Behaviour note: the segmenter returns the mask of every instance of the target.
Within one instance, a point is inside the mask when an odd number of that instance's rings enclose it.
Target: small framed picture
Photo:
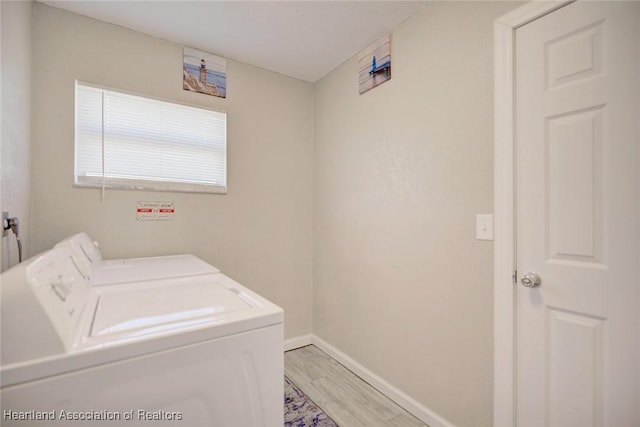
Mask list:
[[[191,48],[184,47],[183,74],[183,89],[197,92],[219,97],[226,98],[226,59]]]
[[[379,85],[387,81],[391,78],[391,42],[390,32],[382,36],[359,54],[358,59],[359,81],[359,93],[362,94]]]

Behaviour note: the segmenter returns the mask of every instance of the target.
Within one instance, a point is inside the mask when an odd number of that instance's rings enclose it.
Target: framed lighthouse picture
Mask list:
[[[387,81],[391,78],[391,41],[390,32],[379,38],[373,43],[361,52],[358,56],[359,88],[359,93],[362,94],[379,85]]]
[[[226,59],[191,48],[184,47],[183,72],[183,89],[219,97],[226,98]]]

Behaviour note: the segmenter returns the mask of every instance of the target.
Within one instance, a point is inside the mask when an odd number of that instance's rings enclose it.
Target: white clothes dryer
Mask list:
[[[91,286],[75,264],[69,248],[62,245],[21,263],[1,275],[0,297],[1,329],[0,406],[3,426],[107,425],[111,426],[278,427],[283,426],[283,310],[221,273],[205,274],[107,286]]]
[[[72,260],[83,276],[88,279],[89,283],[94,286],[177,277],[182,277],[203,274],[219,273],[218,269],[195,256],[191,254],[162,256],[115,259],[104,260],[97,241],[93,240],[88,234],[82,232],[71,236],[58,243],[55,247],[67,247],[71,253]]]

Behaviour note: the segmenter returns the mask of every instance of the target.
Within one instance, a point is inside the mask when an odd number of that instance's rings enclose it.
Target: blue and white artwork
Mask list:
[[[381,37],[361,52],[358,58],[359,82],[359,93],[361,94],[387,81],[391,78],[391,45],[390,34],[388,33]]]
[[[226,98],[226,59],[191,48],[184,47],[183,74],[183,89],[220,97]]]

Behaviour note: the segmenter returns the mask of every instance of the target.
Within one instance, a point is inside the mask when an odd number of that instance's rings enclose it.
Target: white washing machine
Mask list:
[[[94,286],[177,277],[182,277],[203,274],[220,273],[217,268],[190,254],[134,258],[103,260],[98,242],[91,239],[86,233],[82,232],[71,236],[58,243],[55,247],[65,247],[69,249],[72,255],[72,260],[83,276],[88,279],[89,283]]]
[[[283,423],[283,310],[221,273],[196,275],[106,286],[91,286],[74,261],[70,249],[62,245],[26,261],[0,275],[1,332],[0,403],[3,426],[107,425],[112,426],[154,426],[281,427]]]

